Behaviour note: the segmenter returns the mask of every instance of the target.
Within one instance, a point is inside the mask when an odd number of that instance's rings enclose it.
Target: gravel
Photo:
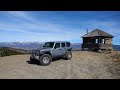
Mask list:
[[[30,56],[29,54],[23,55],[16,55],[4,57],[0,57],[0,79],[119,79],[120,77],[120,62],[114,62],[111,57],[111,54],[102,54],[93,52],[83,51],[74,51],[73,54],[73,56],[71,60],[66,60],[62,59],[53,61],[49,66],[41,66],[36,63],[38,62],[30,62],[29,58]]]

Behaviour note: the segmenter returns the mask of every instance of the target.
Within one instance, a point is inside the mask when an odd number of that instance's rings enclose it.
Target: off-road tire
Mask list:
[[[40,56],[39,60],[39,64],[43,66],[45,66],[49,65],[52,61],[52,57],[48,54],[42,54],[44,55]]]
[[[70,60],[72,57],[72,52],[71,51],[67,51],[65,55],[65,59],[68,60]],[[70,55],[70,56],[69,57],[69,55]]]

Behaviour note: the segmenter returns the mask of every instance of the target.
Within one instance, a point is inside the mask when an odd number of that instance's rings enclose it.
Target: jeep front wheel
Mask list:
[[[45,66],[50,64],[52,60],[51,56],[48,54],[44,54],[40,57],[39,61],[40,65]]]
[[[65,59],[68,60],[72,58],[72,52],[71,51],[67,51],[65,55]]]

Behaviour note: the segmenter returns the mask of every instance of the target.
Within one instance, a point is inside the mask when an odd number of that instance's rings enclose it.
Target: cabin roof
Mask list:
[[[82,38],[87,37],[94,37],[98,36],[111,37],[111,38],[115,37],[110,34],[99,29],[96,29],[92,31],[87,34],[83,35]]]

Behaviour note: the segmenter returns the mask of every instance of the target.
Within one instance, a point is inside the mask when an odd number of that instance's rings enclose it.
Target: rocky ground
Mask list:
[[[0,57],[0,79],[120,79],[120,62],[112,58],[112,54],[102,54],[93,52],[83,51],[74,51],[73,54],[73,58],[70,60],[66,60],[62,59],[53,61],[49,66],[43,66],[37,65],[37,62],[30,62],[29,58],[30,56],[29,54],[23,55],[17,55],[2,57]]]

